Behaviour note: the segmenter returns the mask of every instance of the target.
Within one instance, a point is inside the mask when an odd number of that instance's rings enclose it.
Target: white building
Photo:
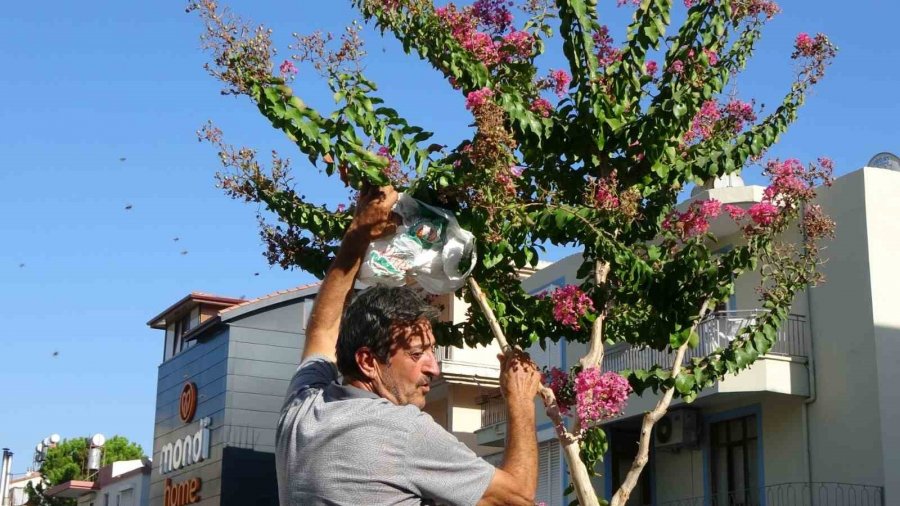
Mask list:
[[[5,497],[0,499],[0,506],[23,506],[27,504],[28,500],[28,496],[26,492],[27,485],[30,484],[35,487],[40,483],[42,478],[40,473],[34,471],[30,471],[20,475],[11,477],[9,481],[8,490]]]
[[[82,481],[74,480],[62,483],[46,490],[44,495],[49,497],[66,498],[76,498],[78,506],[149,506],[149,497],[151,464],[148,459],[137,459],[133,460],[115,462],[100,469],[94,481]]]
[[[668,417],[657,426],[651,458],[631,498],[629,505],[677,506],[900,505],[900,402],[900,261],[900,171],[867,166],[837,179],[831,188],[820,188],[818,202],[837,223],[836,237],[824,250],[826,283],[800,294],[773,350],[739,375],[731,376],[706,391],[690,406],[674,401]],[[624,416],[605,425],[611,441],[597,489],[608,498],[619,485],[633,460],[642,414],[655,406],[657,397],[648,391],[641,397],[632,396]],[[701,345],[689,354],[701,356],[722,345],[760,309],[755,289],[759,274],[747,274],[737,280],[735,293],[725,308],[712,314],[700,327]],[[549,506],[569,504],[562,491],[569,481],[549,420],[539,414],[538,425],[541,456],[539,499]],[[696,190],[691,199],[748,205],[761,199],[763,187],[743,185],[739,177]],[[522,283],[528,292],[535,293],[573,282],[581,257],[572,256],[539,271]],[[605,351],[604,370],[619,370],[669,362],[667,354],[617,345]],[[502,446],[506,430],[502,404],[485,404],[485,425],[476,432],[478,444]],[[569,368],[586,352],[584,345],[564,343],[532,351],[541,364]],[[724,248],[741,240],[740,230],[725,217],[711,225]]]

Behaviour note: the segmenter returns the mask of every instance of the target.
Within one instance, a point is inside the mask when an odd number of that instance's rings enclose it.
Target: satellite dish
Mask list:
[[[44,447],[43,443],[38,443],[35,448],[35,449],[37,453],[41,453],[43,451]]]
[[[882,152],[871,158],[867,165],[867,166],[897,171],[900,171],[900,157],[890,152]]]
[[[93,435],[90,439],[90,441],[93,446],[98,447],[103,446],[106,440],[104,435],[100,433],[98,433]]]
[[[49,436],[49,437],[51,444],[58,444],[61,439],[61,435],[55,433]]]

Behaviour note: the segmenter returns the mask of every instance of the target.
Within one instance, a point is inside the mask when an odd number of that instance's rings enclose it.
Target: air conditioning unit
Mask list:
[[[697,409],[683,408],[671,411],[656,424],[654,432],[654,446],[658,449],[668,449],[695,448],[699,446],[700,428],[700,417]]]

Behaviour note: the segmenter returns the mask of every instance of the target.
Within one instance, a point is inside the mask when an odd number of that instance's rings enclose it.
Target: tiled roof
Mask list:
[[[284,290],[280,290],[260,297],[244,301],[240,303],[230,306],[219,311],[219,315],[223,315],[230,312],[244,307],[287,294],[309,289],[321,284],[321,281]]]

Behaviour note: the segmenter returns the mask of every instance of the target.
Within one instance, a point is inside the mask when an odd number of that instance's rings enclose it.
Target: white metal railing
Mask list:
[[[731,341],[735,339],[741,329],[753,323],[764,310],[744,310],[742,311],[718,311],[711,314],[698,325],[699,344],[696,348],[688,349],[684,358],[684,363],[688,363],[693,358],[706,356],[718,349],[727,347]],[[607,352],[603,362],[603,370],[618,372],[627,369],[649,369],[655,365],[670,366],[674,357],[674,352],[656,350],[648,348],[636,348],[625,345],[621,347],[615,347]],[[768,354],[799,357],[807,357],[809,353],[809,340],[805,316],[791,314],[777,331],[777,340]]]
[[[481,404],[481,427],[486,427],[498,423],[507,421],[507,413],[505,400],[501,396],[487,397]]]
[[[664,502],[660,506],[828,506],[885,506],[883,487],[866,485],[826,482],[801,482],[799,483],[786,483],[736,491],[724,491],[714,494]]]

